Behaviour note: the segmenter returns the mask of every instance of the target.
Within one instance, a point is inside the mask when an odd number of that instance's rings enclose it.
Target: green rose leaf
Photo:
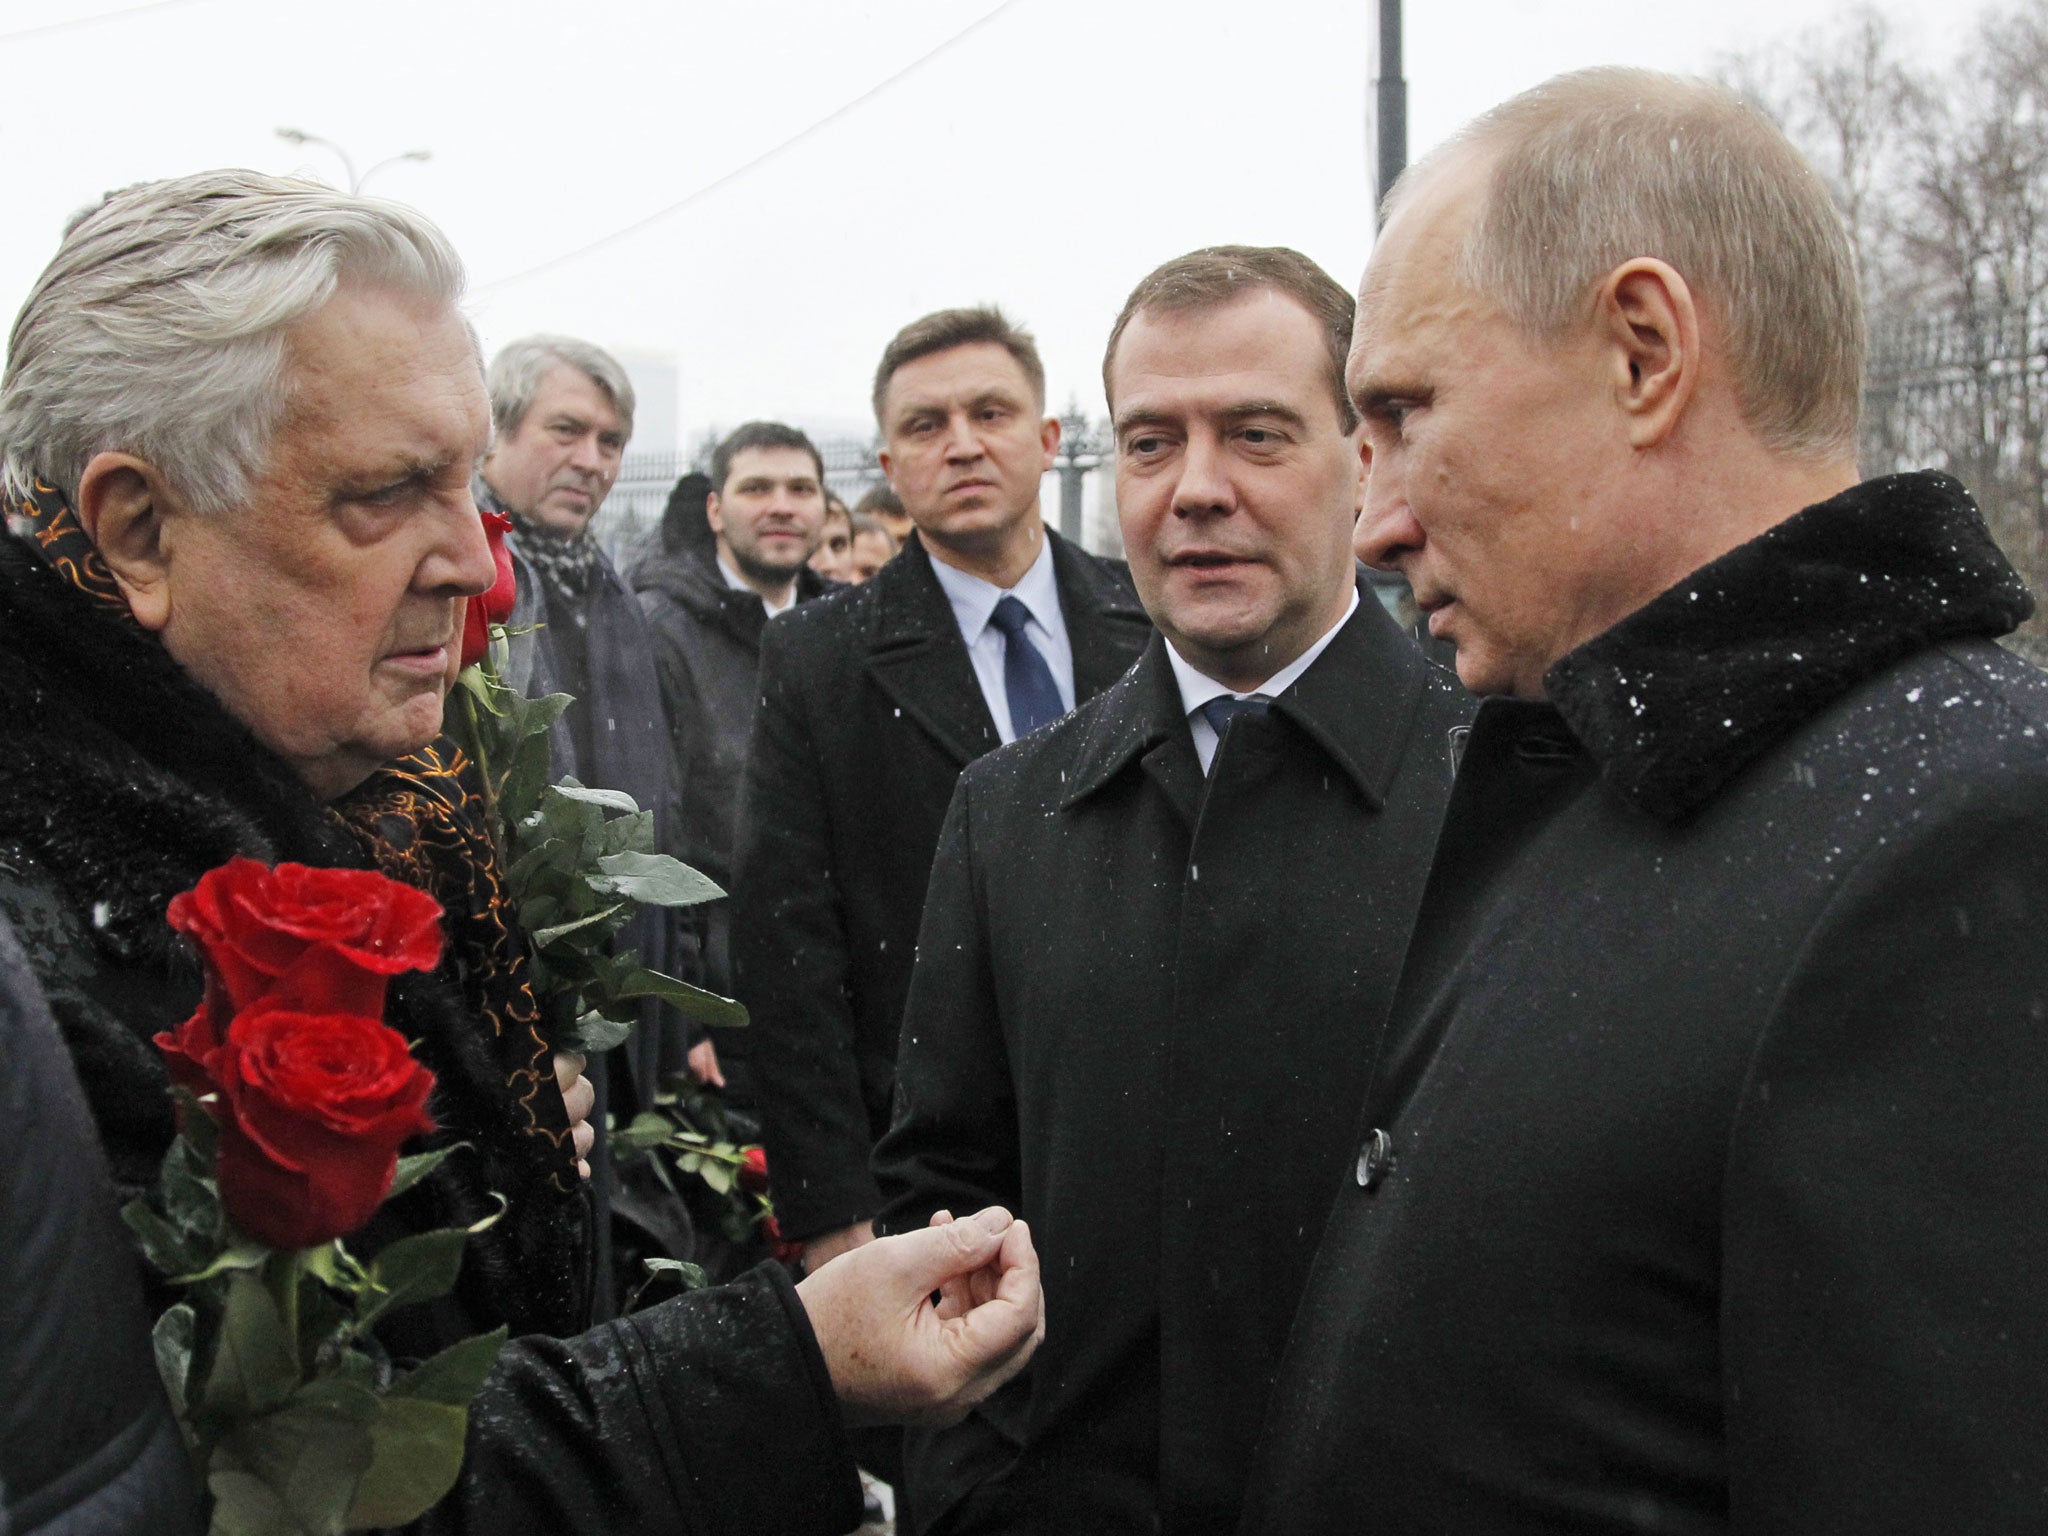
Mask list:
[[[369,1429],[374,1456],[357,1486],[345,1520],[349,1529],[403,1525],[425,1513],[453,1486],[460,1469],[468,1415],[465,1407],[412,1398],[386,1397]]]
[[[454,1152],[467,1146],[467,1143],[456,1143],[446,1147],[415,1155],[402,1157],[398,1161],[396,1173],[386,1199],[395,1198],[411,1188],[429,1174]]]
[[[630,1036],[632,1026],[606,1017],[592,1009],[581,1015],[572,1026],[560,1032],[555,1042],[556,1048],[588,1056],[610,1051]]]
[[[202,1411],[210,1418],[241,1420],[264,1414],[285,1402],[300,1384],[296,1349],[268,1289],[252,1270],[236,1271],[230,1279],[212,1364],[203,1387]]]
[[[189,1233],[210,1236],[220,1230],[220,1210],[217,1186],[211,1174],[212,1148],[218,1128],[199,1101],[186,1094],[185,1131],[166,1154],[160,1178],[165,1213],[172,1222]],[[195,1141],[203,1142],[204,1150],[194,1146]]]
[[[122,1219],[139,1239],[145,1257],[152,1266],[166,1275],[177,1275],[197,1268],[205,1262],[205,1250],[177,1227],[162,1218],[141,1199],[135,1199],[121,1209]]]
[[[218,1469],[233,1468],[255,1477],[280,1501],[296,1524],[285,1529],[303,1532],[337,1532],[343,1529],[343,1517],[374,1457],[371,1425],[378,1401],[374,1395],[339,1383],[321,1384],[335,1387],[235,1427],[222,1441],[214,1462]]]
[[[274,1250],[252,1240],[244,1239],[232,1244],[198,1270],[174,1276],[171,1283],[181,1285],[191,1285],[225,1273],[258,1269],[271,1255]]]
[[[674,1005],[688,1017],[708,1027],[745,1027],[749,1022],[749,1013],[741,1003],[705,989],[652,970],[637,968],[619,987],[617,994],[622,999],[655,996]]]
[[[368,1267],[373,1288],[358,1296],[357,1324],[366,1324],[393,1308],[443,1296],[452,1289],[459,1273],[467,1233],[460,1228],[436,1230],[407,1237],[386,1246]]]
[[[587,877],[591,888],[602,895],[626,897],[644,904],[672,907],[693,905],[723,897],[726,892],[702,873],[667,855],[624,851],[597,859],[601,875]]]
[[[630,814],[639,812],[640,808],[634,797],[624,791],[584,787],[571,778],[550,786],[550,793],[571,801]]]
[[[466,1408],[493,1367],[508,1337],[508,1329],[502,1326],[490,1333],[468,1338],[437,1353],[397,1380],[391,1387],[389,1396],[410,1398],[458,1408]]]
[[[255,1474],[231,1468],[212,1471],[207,1483],[214,1503],[208,1536],[308,1536],[305,1530],[281,1497]]]
[[[196,1316],[190,1304],[179,1302],[166,1309],[158,1318],[152,1330],[152,1345],[159,1373],[175,1411],[183,1418],[187,1416],[187,1385],[196,1335]]]
[[[650,1111],[643,1111],[635,1116],[630,1125],[612,1130],[610,1137],[611,1145],[619,1150],[641,1150],[664,1143],[675,1128],[666,1116]]]
[[[550,945],[568,935],[591,927],[624,910],[624,902],[604,909],[594,914],[534,931],[530,936],[532,942],[537,948]]]

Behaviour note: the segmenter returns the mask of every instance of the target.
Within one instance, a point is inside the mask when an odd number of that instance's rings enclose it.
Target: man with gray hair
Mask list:
[[[1364,281],[1347,380],[1373,455],[1360,539],[1369,560],[1400,571],[1483,705],[1472,729],[1356,1138],[1274,1391],[1245,1531],[1901,1533],[2048,1530],[2048,1049],[2048,680],[1996,644],[2033,606],[1962,486],[1939,472],[1861,480],[1855,454],[1864,340],[1852,251],[1822,182],[1770,124],[1719,88],[1637,71],[1600,70],[1559,78],[1493,110],[1402,180]]]
[[[872,1245],[797,1289],[775,1267],[591,1328],[577,1120],[555,1077],[465,760],[437,734],[470,599],[496,579],[470,487],[490,426],[474,336],[459,309],[462,267],[442,234],[412,210],[303,183],[232,170],[128,188],[74,219],[13,328],[0,395],[8,532],[0,537],[0,915],[19,938],[33,981],[9,967],[0,1028],[31,1027],[45,1002],[61,1029],[116,1186],[130,1195],[150,1186],[176,1132],[169,1074],[152,1041],[201,1006],[202,969],[164,917],[171,898],[232,859],[384,871],[434,895],[447,948],[435,972],[394,983],[382,1016],[435,1075],[431,1145],[463,1145],[351,1242],[366,1260],[411,1231],[476,1222],[452,1296],[380,1318],[377,1335],[394,1357],[424,1358],[461,1337],[503,1326],[513,1334],[475,1400],[461,1482],[422,1528],[508,1536],[648,1530],[844,1531],[860,1510],[843,1418],[957,1413],[1023,1363],[1037,1331],[1035,1266],[1023,1224],[986,1211],[909,1244]],[[156,1389],[128,1273],[52,1302],[88,1317],[25,1315],[11,1294],[0,1346],[10,1414],[69,1429],[67,1443],[6,1443],[0,1525],[147,1532],[179,1529],[180,1438],[141,1405]],[[32,1223],[9,1231],[43,1245],[56,1272],[80,1233]],[[47,1344],[105,1334],[100,1359],[54,1358]]]

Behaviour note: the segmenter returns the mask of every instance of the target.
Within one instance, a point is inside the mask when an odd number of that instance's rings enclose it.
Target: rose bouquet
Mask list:
[[[457,1343],[406,1373],[395,1370],[370,1330],[391,1309],[445,1294],[455,1283],[468,1231],[455,1229],[406,1235],[360,1261],[341,1242],[456,1149],[400,1157],[404,1143],[435,1128],[426,1107],[435,1079],[381,1017],[392,977],[434,967],[441,951],[440,908],[429,896],[371,872],[232,860],[170,903],[168,921],[197,945],[207,973],[201,1005],[177,1030],[157,1035],[179,1098],[180,1135],[165,1159],[156,1202],[132,1201],[123,1215],[181,1299],[162,1314],[153,1333],[160,1371],[213,1504],[217,1536],[335,1532],[401,1523],[422,1513],[451,1488],[460,1466],[469,1403],[504,1343],[504,1330]]]
[[[614,942],[641,906],[688,907],[725,895],[709,877],[654,849],[654,814],[621,791],[582,785],[569,777],[551,784],[548,732],[573,699],[564,694],[529,699],[502,680],[511,655],[507,629],[516,593],[511,559],[504,542],[511,520],[487,511],[482,515],[500,574],[496,587],[467,606],[460,672],[445,725],[482,774],[507,885],[530,945],[532,987],[558,1048],[586,1053],[607,1050],[627,1038],[638,999],[658,996],[701,1024],[726,1028],[746,1024],[746,1010],[737,1002],[649,968]],[[770,1216],[765,1194],[747,1191],[737,1176],[745,1147],[729,1134],[722,1111],[698,1085],[678,1081],[657,1096],[654,1107],[617,1131],[612,1146],[621,1154],[665,1148],[679,1173],[700,1179],[726,1201],[733,1236]]]

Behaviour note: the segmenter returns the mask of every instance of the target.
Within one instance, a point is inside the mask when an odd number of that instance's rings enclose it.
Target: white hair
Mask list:
[[[563,335],[535,334],[507,343],[493,358],[486,378],[495,432],[502,438],[514,434],[530,409],[540,381],[549,369],[560,364],[583,374],[606,396],[620,419],[620,430],[627,438],[631,437],[636,401],[633,387],[623,366],[607,352],[591,343]]]
[[[285,364],[288,329],[327,302],[344,281],[390,288],[452,307],[463,290],[462,264],[444,235],[420,214],[399,204],[344,194],[313,182],[226,169],[129,187],[76,216],[15,322],[0,388],[0,445],[7,487],[21,495],[36,478],[75,499],[84,468],[99,452],[127,452],[152,463],[196,512],[215,514],[246,504],[290,395]]]
[[[1720,323],[1742,415],[1765,443],[1790,456],[1824,459],[1855,451],[1866,335],[1853,248],[1824,183],[1778,129],[1729,90],[1704,82],[1637,69],[1602,67],[1559,76],[1492,109],[1412,168],[1388,194],[1390,213],[1444,162],[1476,152],[1488,160],[1486,197],[1469,229],[1458,272],[1468,289],[1490,297],[1529,334],[1553,338],[1584,322],[1595,285],[1631,257],[1668,261]]]

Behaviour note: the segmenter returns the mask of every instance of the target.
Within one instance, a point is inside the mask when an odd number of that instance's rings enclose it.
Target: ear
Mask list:
[[[1042,468],[1049,471],[1055,467],[1058,446],[1061,440],[1062,430],[1060,420],[1049,416],[1043,419],[1041,426]]]
[[[1354,498],[1354,515],[1362,513],[1371,471],[1372,452],[1370,442],[1362,423],[1353,432],[1352,437],[1358,459],[1358,474]]]
[[[1698,385],[1702,364],[1699,313],[1689,286],[1675,269],[1655,258],[1633,258],[1610,273],[1596,297],[1596,326],[1611,349],[1615,401],[1625,416],[1631,447],[1650,448],[1666,440],[1683,416]]]
[[[707,494],[706,507],[706,517],[711,530],[716,534],[723,534],[725,531],[719,495],[715,491]]]
[[[166,518],[178,509],[159,471],[147,461],[128,454],[104,452],[90,460],[81,477],[75,509],[81,525],[119,585],[134,617],[148,630],[160,631],[170,618],[169,573],[170,553],[166,536]]]
[[[895,490],[892,473],[892,455],[886,447],[881,447],[877,453],[877,463],[891,489]]]

